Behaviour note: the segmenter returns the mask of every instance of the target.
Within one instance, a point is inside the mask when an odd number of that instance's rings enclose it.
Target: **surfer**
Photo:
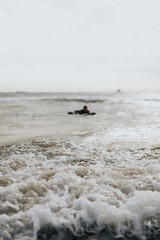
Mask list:
[[[83,109],[74,111],[75,114],[88,114],[89,112],[88,107],[86,106],[84,106]]]
[[[86,115],[84,116],[89,115],[94,115],[97,113],[91,112],[89,111],[87,106],[84,106],[83,109],[79,110],[75,110],[74,112],[68,112],[68,114],[73,114]]]

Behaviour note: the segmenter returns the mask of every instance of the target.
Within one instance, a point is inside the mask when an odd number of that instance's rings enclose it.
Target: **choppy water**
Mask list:
[[[72,239],[109,240],[116,238],[121,239],[160,239],[160,103],[160,94],[154,93],[127,94],[123,93],[113,94],[60,94],[50,93],[46,94],[16,93],[0,93],[0,211],[0,239],[47,239],[68,240]],[[91,112],[97,112],[96,116],[87,116],[67,115],[68,111],[80,109],[86,104]]]

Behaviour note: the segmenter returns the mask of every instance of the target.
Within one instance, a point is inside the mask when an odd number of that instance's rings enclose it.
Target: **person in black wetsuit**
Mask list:
[[[75,111],[73,112],[76,114],[85,114],[89,113],[89,111],[86,105],[85,107],[84,105],[83,109]]]

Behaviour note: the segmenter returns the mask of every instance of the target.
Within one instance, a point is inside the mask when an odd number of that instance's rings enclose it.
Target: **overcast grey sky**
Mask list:
[[[160,0],[13,0],[0,0],[0,91],[106,91],[114,91],[120,88],[125,91],[153,90],[160,91]]]

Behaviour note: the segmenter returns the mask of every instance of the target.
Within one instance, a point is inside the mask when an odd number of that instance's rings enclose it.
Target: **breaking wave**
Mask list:
[[[90,103],[102,103],[106,100],[102,99],[104,100],[100,99],[87,99],[81,98],[83,99],[73,98],[44,98],[46,99],[41,99],[41,101],[56,102],[75,102]]]
[[[39,240],[44,239],[70,240],[77,239],[95,239],[99,240],[108,239],[153,239],[157,239],[160,235],[160,211],[159,207],[160,197],[160,193],[159,176],[160,168],[157,162],[157,156],[160,151],[159,145],[151,149],[143,148],[139,148],[135,146],[127,149],[122,147],[118,149],[117,146],[109,146],[103,153],[103,143],[89,137],[85,140],[80,137],[73,137],[71,138],[50,139],[42,138],[33,140],[20,145],[16,145],[4,146],[0,148],[2,177],[0,177],[1,193],[1,205],[0,228],[2,239],[35,239]],[[124,153],[124,148],[128,158],[123,161]],[[141,164],[137,164],[140,160]]]

